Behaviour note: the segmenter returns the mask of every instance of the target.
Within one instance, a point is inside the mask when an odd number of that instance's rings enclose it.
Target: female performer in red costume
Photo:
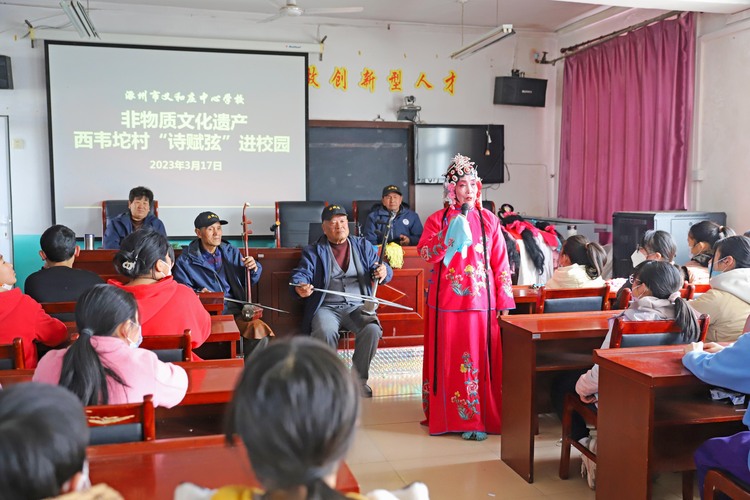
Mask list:
[[[418,248],[423,259],[434,264],[429,288],[423,371],[423,405],[430,434],[461,432],[464,439],[484,440],[489,433],[501,433],[500,409],[502,392],[502,356],[498,318],[501,313],[515,307],[505,242],[496,216],[481,206],[481,182],[474,164],[468,157],[456,155],[447,172],[444,186],[447,208],[437,211],[427,219]]]

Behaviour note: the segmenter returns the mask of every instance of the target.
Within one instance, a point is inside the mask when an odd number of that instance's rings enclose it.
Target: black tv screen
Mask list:
[[[438,125],[416,124],[415,129],[415,182],[419,184],[435,184],[444,182],[444,175],[454,156],[460,154],[470,157],[475,164],[484,184],[504,182],[504,125]]]

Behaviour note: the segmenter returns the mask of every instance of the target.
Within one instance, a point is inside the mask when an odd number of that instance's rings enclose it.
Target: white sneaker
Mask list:
[[[589,487],[593,490],[595,490],[596,478],[596,463],[584,455],[582,455],[582,462],[581,471],[582,477],[586,478]],[[596,453],[597,445],[597,440],[596,435],[592,437],[588,438],[587,448],[594,453]]]

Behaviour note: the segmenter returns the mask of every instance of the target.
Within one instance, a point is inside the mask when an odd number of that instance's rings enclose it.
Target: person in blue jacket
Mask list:
[[[380,245],[383,241],[383,235],[392,212],[396,214],[392,224],[387,243],[395,242],[403,246],[413,246],[418,243],[423,231],[423,227],[418,215],[409,208],[408,204],[403,203],[403,197],[398,187],[394,185],[390,185],[383,188],[382,195],[382,203],[374,206],[368,216],[363,229],[365,239],[374,245]]]
[[[243,257],[237,247],[222,239],[223,233],[222,226],[227,224],[227,220],[221,220],[217,214],[207,211],[199,214],[194,221],[195,232],[198,238],[190,243],[188,247],[176,259],[173,274],[175,281],[187,285],[198,293],[207,292],[223,292],[225,297],[245,301],[247,296],[246,269],[250,270],[251,285],[259,281],[262,271],[261,265],[251,256]],[[233,315],[243,337],[251,340],[245,344],[247,354],[265,337],[273,334],[269,326],[260,320],[244,317],[242,313],[242,304],[226,301],[223,313]]]
[[[745,394],[750,394],[750,340],[750,335],[744,333],[734,344],[724,347],[715,343],[704,343],[699,342],[686,345],[682,364],[697,377],[710,385],[725,388]],[[698,448],[694,454],[701,497],[703,497],[704,480],[709,469],[720,469],[729,473],[736,478],[746,483],[750,483],[750,431],[744,431],[731,436],[709,439]],[[750,411],[746,411],[742,421],[750,428]]]
[[[128,202],[128,210],[108,220],[103,238],[103,249],[119,249],[121,241],[127,236],[138,229],[146,228],[150,228],[160,233],[166,237],[167,236],[164,224],[155,215],[150,212],[154,197],[153,192],[149,189],[141,185],[130,190]]]
[[[362,396],[372,397],[372,390],[367,384],[370,363],[376,352],[378,342],[382,334],[382,328],[377,317],[362,300],[314,291],[312,287],[360,295],[372,295],[373,280],[383,283],[390,281],[393,274],[389,264],[379,263],[374,247],[361,237],[350,236],[346,209],[338,205],[329,205],[322,211],[322,223],[324,235],[314,244],[303,248],[300,264],[291,273],[290,284],[298,296],[304,299],[304,310],[301,331],[325,342],[335,350],[339,337],[339,329],[343,328],[355,333],[355,346],[352,362],[362,384]]]

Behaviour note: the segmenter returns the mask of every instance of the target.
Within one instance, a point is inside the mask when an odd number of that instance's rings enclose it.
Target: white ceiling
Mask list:
[[[463,6],[463,25],[489,28],[504,24],[512,24],[517,28],[550,32],[590,12],[598,10],[596,5],[548,0],[466,0]],[[338,21],[343,23],[352,20],[399,23],[415,23],[435,25],[458,26],[462,24],[462,4],[457,0],[297,0],[300,8],[363,7],[363,12],[352,14],[343,14],[326,17],[328,21]],[[156,12],[182,11],[189,10],[195,13],[216,16],[228,15],[260,19],[275,14],[286,0],[88,0],[88,6],[95,21],[97,10],[126,10]],[[5,5],[49,8],[51,14],[60,11],[59,0],[0,0],[0,6]],[[273,22],[300,22],[286,19]],[[83,5],[87,6],[87,0],[80,0]]]

